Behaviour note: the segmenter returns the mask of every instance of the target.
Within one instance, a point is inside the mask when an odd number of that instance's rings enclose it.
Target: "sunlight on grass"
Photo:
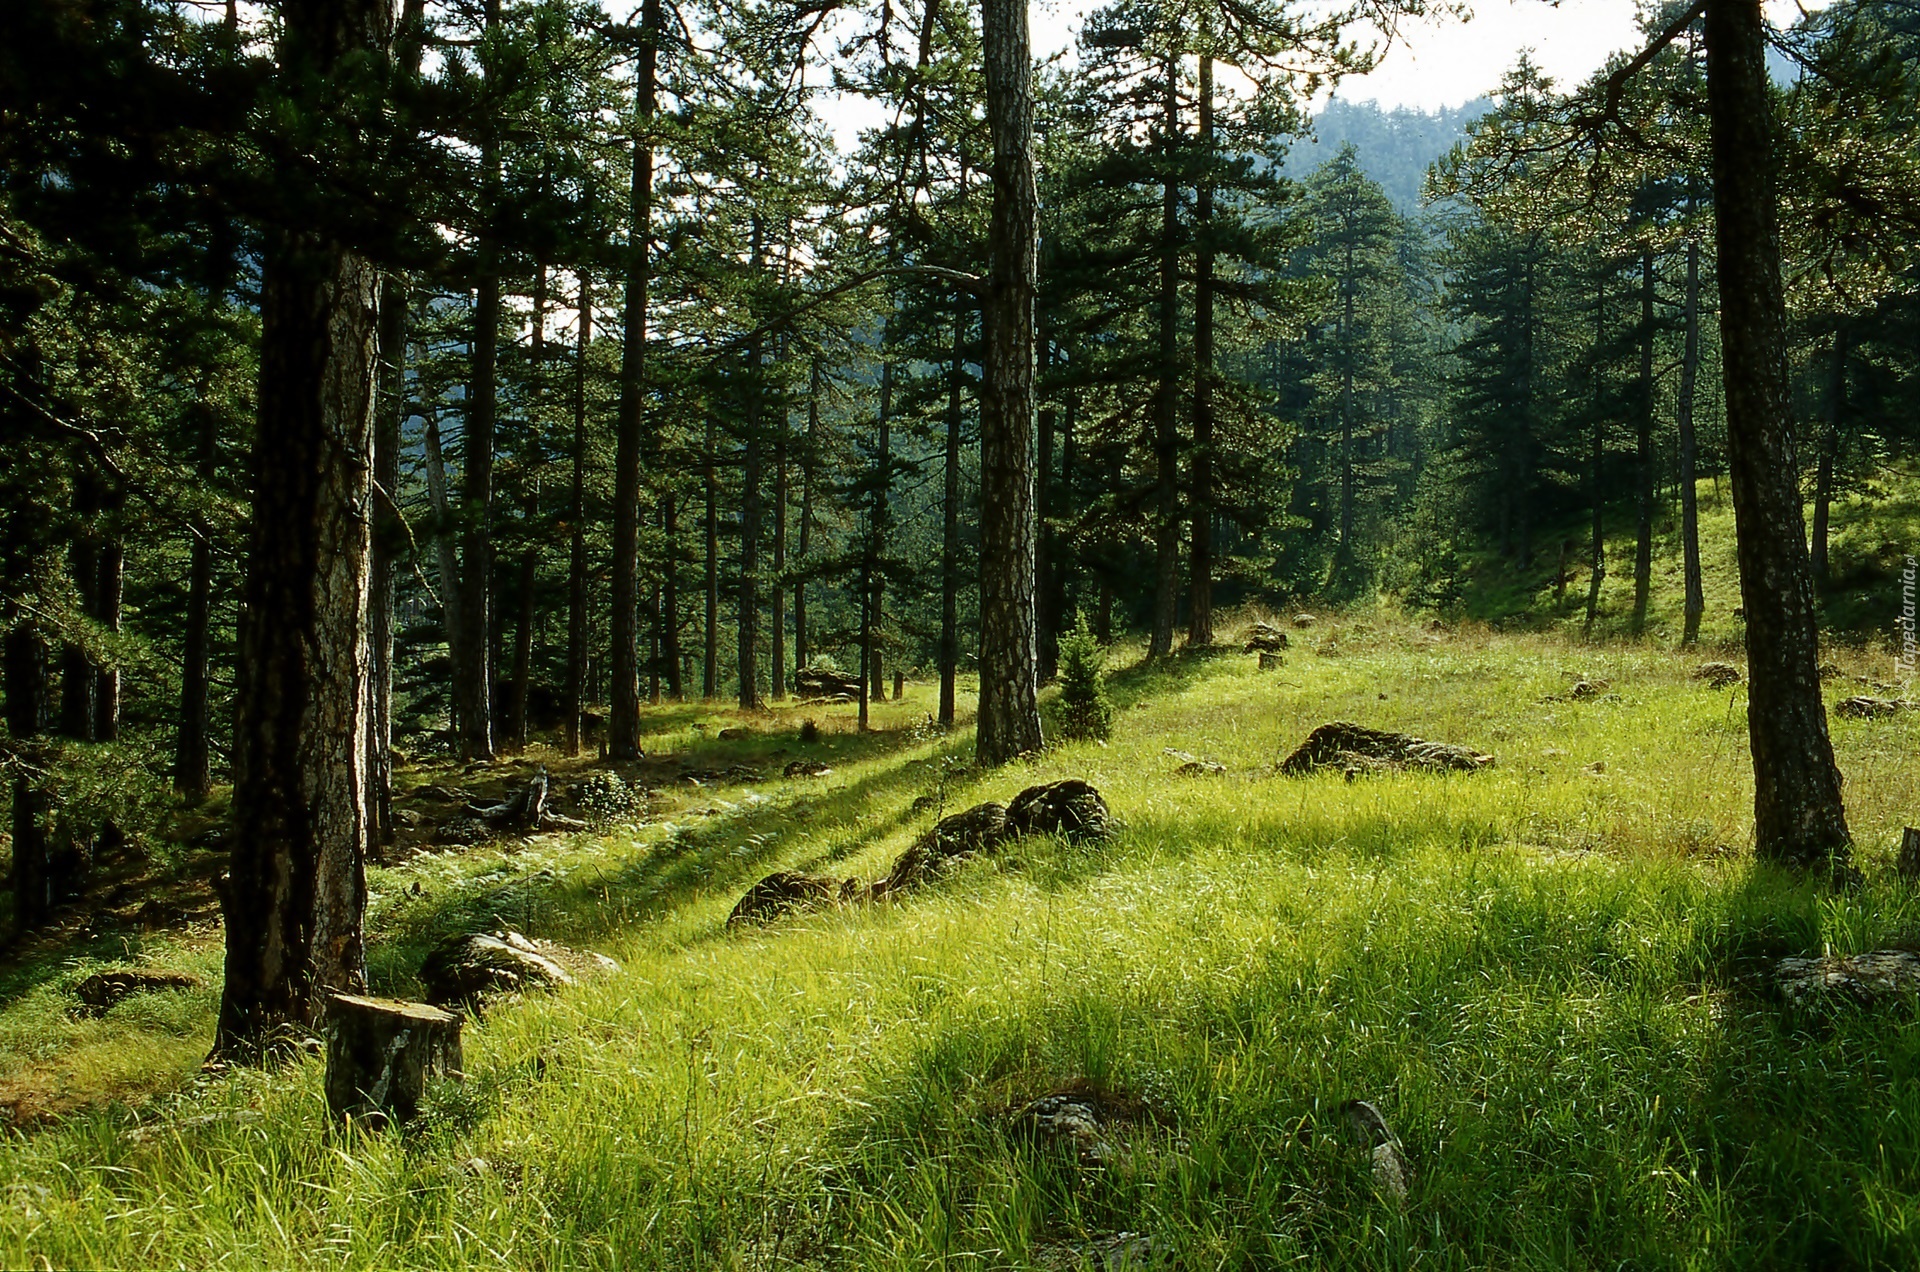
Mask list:
[[[870,739],[830,732],[832,776],[680,790],[631,828],[422,857],[372,872],[375,987],[410,994],[420,951],[443,931],[495,922],[615,955],[619,975],[493,1010],[467,1027],[467,1079],[436,1089],[432,1113],[404,1135],[329,1133],[317,1063],[196,1080],[141,1107],[105,1106],[13,1139],[1,1170],[0,1263],[133,1266],[764,1268],[984,1268],[1041,1266],[1093,1232],[1150,1232],[1180,1267],[1893,1267],[1920,1260],[1920,1043],[1907,1016],[1794,1017],[1754,991],[1751,975],[1781,953],[1876,948],[1920,937],[1920,901],[1889,879],[1888,848],[1910,808],[1914,721],[1839,722],[1836,733],[1869,889],[1832,898],[1752,867],[1743,690],[1709,690],[1688,677],[1695,661],[1665,651],[1422,627],[1369,614],[1322,621],[1270,672],[1235,654],[1120,669],[1112,744],[1078,744],[987,774],[953,768],[967,740],[914,731],[932,691],[917,685]],[[748,882],[778,867],[874,878],[938,813],[1067,774],[1099,785],[1123,827],[1100,846],[1027,839],[910,898],[727,933],[725,914]],[[1497,766],[1475,775],[1281,778],[1274,765],[1319,722],[1345,718],[1493,751]],[[1016,1134],[1011,1112],[1073,1080],[1129,1095],[1156,1113],[1115,1158],[1093,1169]],[[0,1012],[0,1047],[15,1065],[113,1037],[207,1035],[210,992],[155,1016],[51,1027],[64,977]],[[805,711],[751,718],[755,737],[709,743],[730,712],[679,720],[648,743],[778,771]],[[1377,1200],[1339,1113],[1351,1097],[1379,1103],[1406,1144],[1414,1185],[1404,1212]],[[1178,778],[1166,747],[1226,763],[1226,777]]]

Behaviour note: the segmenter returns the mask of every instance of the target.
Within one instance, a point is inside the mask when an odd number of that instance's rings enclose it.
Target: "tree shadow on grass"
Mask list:
[[[1123,709],[1142,704],[1152,699],[1180,693],[1216,673],[1222,662],[1240,659],[1252,662],[1258,655],[1243,654],[1236,647],[1222,645],[1203,649],[1182,649],[1161,658],[1144,657],[1134,664],[1111,671],[1105,678],[1105,685],[1116,707]]]
[[[452,933],[511,926],[536,936],[589,946],[634,925],[653,922],[720,892],[736,891],[762,876],[801,836],[830,843],[793,867],[817,873],[859,854],[915,819],[936,817],[935,808],[915,810],[906,796],[917,788],[931,794],[971,745],[971,738],[949,735],[925,757],[907,759],[842,785],[809,786],[790,784],[833,779],[795,779],[769,796],[731,782],[698,788],[695,794],[729,806],[703,819],[698,808],[671,818],[676,829],[646,850],[605,870],[585,857],[561,874],[547,869],[524,872],[490,886],[454,890],[442,897],[407,905],[370,952],[370,975],[378,991],[406,990],[427,948]],[[837,746],[822,757],[846,763],[898,755],[928,741],[917,729],[830,735]],[[770,732],[753,738],[703,745],[686,754],[693,764],[711,768],[772,757],[782,735]],[[946,782],[951,791],[983,777],[970,771]]]

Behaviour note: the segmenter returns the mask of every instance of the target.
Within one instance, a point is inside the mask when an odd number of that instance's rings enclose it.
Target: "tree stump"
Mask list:
[[[330,996],[326,1030],[328,1042],[325,1086],[329,1108],[336,1117],[363,1120],[375,1125],[408,1121],[419,1112],[429,1072],[459,1077],[462,1065],[460,1016],[423,1003],[336,993]]]
[[[1904,827],[1901,846],[1896,859],[1896,869],[1899,877],[1909,882],[1920,882],[1920,828]]]

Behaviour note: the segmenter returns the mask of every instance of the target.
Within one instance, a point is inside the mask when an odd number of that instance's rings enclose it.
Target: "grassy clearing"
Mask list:
[[[1920,940],[1920,901],[1888,879],[1887,853],[1912,799],[1916,721],[1835,722],[1869,889],[1831,897],[1751,867],[1743,693],[1702,688],[1678,654],[1473,631],[1437,633],[1373,617],[1320,625],[1271,673],[1234,654],[1120,671],[1116,736],[984,775],[950,765],[959,742],[913,731],[930,689],[887,711],[880,736],[830,735],[833,777],[689,791],[620,832],[418,858],[373,874],[377,987],[405,994],[419,950],[440,930],[495,918],[620,959],[620,975],[495,1010],[467,1031],[467,1081],[438,1088],[433,1114],[404,1136],[330,1135],[317,1064],[201,1078],[181,1061],[167,1095],[87,1110],[14,1138],[0,1164],[0,1265],[983,1269],[1053,1265],[1089,1233],[1151,1232],[1178,1267],[1780,1268],[1920,1265],[1920,1041],[1910,1014],[1794,1016],[1754,991],[1750,974],[1783,952],[1859,951]],[[1065,774],[1093,779],[1125,826],[1098,849],[1030,840],[915,898],[727,935],[723,918],[745,883],[776,867],[875,876],[938,811]],[[0,1055],[69,1063],[84,1045],[203,1048],[211,996],[120,1008],[56,1041],[64,972],[0,1011]],[[1498,767],[1473,775],[1279,778],[1272,766],[1315,725],[1339,717],[1493,750]],[[1016,1135],[1008,1111],[1075,1081],[1142,1101],[1158,1115],[1095,1170]],[[1378,1201],[1338,1111],[1353,1096],[1378,1102],[1406,1144],[1415,1182],[1404,1212]],[[753,760],[801,753],[791,713],[736,743],[705,742],[729,718],[683,715],[652,745]],[[1180,779],[1163,747],[1224,761],[1228,777]],[[1609,682],[1598,699],[1548,702],[1578,679]],[[210,937],[163,953],[212,960]],[[1862,651],[1848,674],[1886,674]]]

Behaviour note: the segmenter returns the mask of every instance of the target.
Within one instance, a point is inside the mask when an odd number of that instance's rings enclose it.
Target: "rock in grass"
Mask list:
[[[489,997],[573,984],[576,978],[537,944],[517,932],[506,931],[489,934],[463,934],[446,939],[429,953],[419,972],[428,1002],[438,1006],[461,1004],[477,1006]]]
[[[1396,1205],[1405,1203],[1411,1175],[1402,1148],[1377,1107],[1365,1100],[1349,1100],[1343,1107],[1350,1127],[1368,1153],[1374,1185],[1378,1193]]]
[[[1252,653],[1273,653],[1286,650],[1289,646],[1289,638],[1286,633],[1273,625],[1265,622],[1256,622],[1249,631],[1243,646],[1243,652]]]
[[[1742,682],[1745,677],[1740,668],[1730,663],[1719,661],[1703,663],[1691,673],[1693,679],[1702,681],[1715,690],[1727,688]]]
[[[82,1002],[84,1015],[101,1015],[131,995],[142,993],[193,988],[200,983],[196,978],[188,974],[166,971],[133,970],[129,969],[99,973],[89,976],[76,987],[76,994]]]
[[[1826,1002],[1850,1002],[1863,1007],[1876,1007],[1920,996],[1920,955],[1901,950],[1882,950],[1845,957],[1792,957],[1780,959],[1774,969],[1774,980],[1784,999],[1797,1006],[1814,1006]]]
[[[1175,770],[1176,774],[1184,776],[1219,776],[1228,773],[1226,767],[1215,761],[1202,759],[1186,752],[1170,748],[1163,748],[1163,754],[1181,762]]]
[[[1281,765],[1281,771],[1290,775],[1304,775],[1326,767],[1352,773],[1393,769],[1476,771],[1494,763],[1494,757],[1454,744],[1429,741],[1407,734],[1378,730],[1338,720],[1318,727]]]
[[[1083,1241],[1055,1243],[1038,1251],[1041,1267],[1069,1272],[1136,1272],[1170,1266],[1167,1242],[1152,1236],[1130,1231],[1091,1234]]]
[[[824,777],[832,774],[834,770],[831,766],[819,760],[802,758],[794,760],[785,766],[784,776],[788,778],[803,777]]]
[[[1302,612],[1292,617],[1292,625],[1297,629],[1304,629],[1313,627],[1317,620],[1313,614]]]
[[[942,819],[897,858],[887,877],[873,885],[872,894],[879,896],[915,887],[940,875],[958,861],[992,850],[1013,834],[1007,807],[994,802],[986,802]]]
[[[770,874],[751,887],[735,905],[727,920],[728,928],[764,923],[792,912],[823,909],[850,901],[862,892],[858,879],[843,880],[784,871]]]
[[[1007,827],[1016,835],[1055,834],[1076,841],[1094,841],[1106,838],[1111,832],[1110,812],[1102,796],[1090,783],[1077,779],[1067,779],[1025,789],[1007,806]]]
[[[1885,698],[1863,695],[1858,695],[1841,700],[1833,707],[1834,714],[1846,718],[1869,719],[1888,717],[1905,710],[1920,707],[1920,703],[1894,698]]]

